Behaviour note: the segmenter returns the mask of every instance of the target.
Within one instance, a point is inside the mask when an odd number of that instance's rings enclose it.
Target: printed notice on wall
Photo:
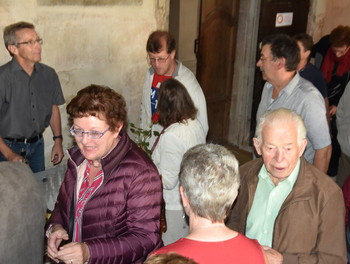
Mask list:
[[[284,13],[278,13],[276,14],[276,18],[275,27],[291,26],[292,25],[293,17],[293,12],[286,12]]]

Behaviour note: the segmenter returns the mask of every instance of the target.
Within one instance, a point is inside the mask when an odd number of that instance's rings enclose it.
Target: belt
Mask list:
[[[24,144],[29,143],[34,143],[38,141],[38,140],[42,138],[42,134],[38,134],[40,135],[30,138],[20,138],[14,139],[16,138],[10,138],[6,137],[3,139],[5,139],[12,142],[17,142],[26,143]]]

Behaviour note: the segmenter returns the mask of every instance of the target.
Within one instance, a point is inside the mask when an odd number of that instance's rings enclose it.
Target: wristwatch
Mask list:
[[[53,140],[55,141],[57,139],[62,139],[63,141],[63,136],[61,135],[57,135],[59,136],[53,136]]]

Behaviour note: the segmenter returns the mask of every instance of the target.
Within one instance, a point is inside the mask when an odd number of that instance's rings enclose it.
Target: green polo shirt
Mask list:
[[[247,217],[246,230],[246,236],[252,239],[257,239],[261,245],[272,246],[273,234],[275,220],[283,203],[292,190],[298,176],[300,167],[300,159],[299,159],[296,166],[288,178],[280,182],[276,187],[270,178],[269,174],[264,165],[262,167],[258,175],[259,179],[253,202],[252,207]]]

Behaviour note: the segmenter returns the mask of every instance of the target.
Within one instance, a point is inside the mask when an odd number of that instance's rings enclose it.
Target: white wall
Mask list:
[[[115,4],[96,6],[79,6],[65,5],[49,6],[38,5],[37,0],[1,0],[0,7],[0,30],[2,31],[6,25],[20,21],[26,21],[34,23],[37,31],[44,41],[42,56],[42,62],[56,69],[60,79],[66,101],[67,103],[75,95],[77,91],[92,83],[110,86],[125,97],[128,108],[129,120],[135,123],[139,122],[141,90],[145,73],[148,67],[146,59],[145,46],[149,33],[157,29],[168,29],[168,18],[169,0],[152,0],[120,1],[122,4]],[[65,112],[65,105],[60,107],[62,118],[62,122],[65,148],[71,146],[72,142],[68,132],[67,118]],[[51,166],[49,159],[52,146],[52,135],[50,129],[45,131],[46,150],[46,164],[47,168]],[[6,63],[10,58],[4,46],[0,51],[0,64]]]

